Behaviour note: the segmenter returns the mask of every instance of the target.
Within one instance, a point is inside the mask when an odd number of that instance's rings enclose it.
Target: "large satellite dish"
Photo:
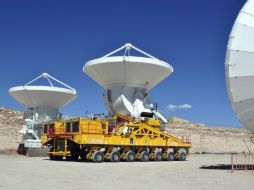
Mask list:
[[[92,60],[87,62],[84,68],[84,71],[99,84],[106,89],[110,89],[117,86],[125,86],[141,88],[149,90],[155,86],[173,72],[172,67],[168,63],[155,59],[143,57],[127,56],[115,56],[113,57],[105,57]]]
[[[77,96],[76,90],[55,78],[44,72],[43,74],[29,82],[23,86],[13,87],[9,89],[9,94],[18,102],[23,105],[27,108],[25,116],[25,122],[20,132],[23,136],[23,142],[26,147],[41,147],[40,139],[42,128],[41,123],[44,121],[53,121],[59,118],[60,114],[59,109],[60,108],[74,100]],[[47,80],[49,85],[47,86],[32,85],[31,84],[42,78]],[[58,86],[54,86],[53,83],[57,83]]]
[[[248,0],[244,6],[241,10],[236,20],[230,35],[227,52],[226,63],[225,62],[226,72],[226,77],[227,89],[230,100],[234,111],[241,122],[243,124],[254,134],[254,0]]]
[[[57,87],[47,86],[19,86],[17,87],[12,87],[9,91],[10,95],[18,102],[23,105],[27,108],[43,108],[54,109],[58,109],[62,107],[72,101],[76,96],[76,91],[69,89]]]
[[[29,109],[33,108],[33,109],[37,108],[58,109],[62,107],[70,102],[74,99],[75,99],[77,95],[76,90],[53,77],[46,73],[43,73],[43,74],[36,78],[31,81],[23,86],[19,86],[10,88],[9,91],[10,95],[18,102],[25,106],[25,107]],[[44,78],[48,80],[49,84],[49,86],[38,86],[30,85],[41,78]],[[52,82],[51,80],[52,80],[65,87],[66,88],[60,87],[55,87]]]
[[[172,66],[165,62],[158,59],[128,43],[112,52],[100,58],[94,59],[89,61],[84,65],[83,70],[86,74],[92,78],[106,90],[105,97],[105,102],[110,114],[112,115],[119,113],[126,115],[136,116],[138,117],[143,112],[150,112],[150,104],[149,91],[173,72]],[[135,50],[139,53],[143,55],[142,57],[132,56],[129,54],[131,49]],[[114,56],[114,54],[122,50],[124,50],[123,56]]]

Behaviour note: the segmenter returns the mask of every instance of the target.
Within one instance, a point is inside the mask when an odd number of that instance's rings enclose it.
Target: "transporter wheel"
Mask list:
[[[75,153],[71,155],[71,159],[77,161],[79,158],[79,154]]]
[[[55,159],[54,155],[50,153],[49,156],[50,161],[51,160],[55,160]],[[53,152],[54,151],[54,147],[50,147],[49,152]]]
[[[86,155],[87,157],[87,151],[83,149],[82,149],[80,153],[81,160],[86,161],[87,160]]]
[[[124,159],[128,162],[132,162],[135,161],[135,153],[131,151],[128,151],[126,154],[126,158]]]
[[[59,161],[63,159],[63,156],[54,156],[55,158],[55,160]]]
[[[67,156],[64,158],[68,161],[71,161],[72,159],[72,157],[71,156]]]
[[[169,161],[173,161],[174,159],[174,153],[172,152],[168,152],[167,155],[166,160]]]
[[[92,161],[96,163],[100,163],[104,161],[104,155],[101,153],[103,152],[97,151],[95,152],[94,152],[92,157]]]
[[[184,152],[180,152],[179,155],[179,161],[185,161],[186,159],[186,153]]]
[[[111,151],[110,157],[110,161],[113,162],[119,162],[120,160],[120,155],[119,151],[113,151],[112,153]]]
[[[79,158],[80,154],[80,150],[78,146],[73,145],[72,147],[71,145],[71,154],[72,160],[73,160],[77,161]]]
[[[55,160],[55,158],[53,154],[49,154],[49,159],[51,160]]]
[[[143,151],[142,150],[141,155],[140,161],[145,162],[149,161],[149,153],[147,151]]]
[[[154,161],[162,161],[162,153],[158,151],[156,151],[154,155]]]

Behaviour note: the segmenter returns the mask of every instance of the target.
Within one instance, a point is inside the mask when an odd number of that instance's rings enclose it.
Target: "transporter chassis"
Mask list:
[[[47,123],[44,124],[44,133],[42,136],[42,144],[51,148],[48,154],[51,160],[61,160],[64,158],[67,160],[86,160],[99,163],[105,161],[118,162],[122,160],[124,161],[131,162],[137,160],[145,162],[150,160],[157,161],[170,161],[177,160],[184,161],[189,152],[189,148],[191,147],[189,140],[185,139],[185,141],[181,140],[162,131],[160,131],[160,121],[153,119],[147,119],[136,121],[131,118],[117,114],[114,118],[102,120],[98,119],[92,120],[78,118],[61,122]]]

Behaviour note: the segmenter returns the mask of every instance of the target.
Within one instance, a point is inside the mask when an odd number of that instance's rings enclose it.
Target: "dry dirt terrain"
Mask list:
[[[19,156],[8,156],[0,155],[0,190],[25,190],[29,189],[42,190],[54,189],[55,190],[83,189],[92,190],[112,190],[116,189],[127,190],[133,189],[158,190],[174,189],[179,190],[197,190],[201,189],[210,190],[249,190],[253,189],[254,177],[251,172],[238,172],[232,173],[229,166],[230,160],[230,155],[193,155],[189,157],[187,161],[159,162],[148,162],[144,163],[140,162],[126,163],[128,162],[113,163],[109,162],[96,164],[97,163],[85,162],[57,161],[52,161],[45,158],[39,158]]]

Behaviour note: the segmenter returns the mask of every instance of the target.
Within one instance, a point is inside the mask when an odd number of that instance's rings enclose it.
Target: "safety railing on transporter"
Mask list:
[[[178,140],[179,139],[184,143],[191,143],[191,139],[190,136],[184,135],[182,136],[177,136]]]

